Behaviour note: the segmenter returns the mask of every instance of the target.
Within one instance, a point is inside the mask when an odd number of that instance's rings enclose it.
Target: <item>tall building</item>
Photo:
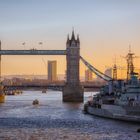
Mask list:
[[[105,75],[106,75],[112,78],[112,68],[107,68],[105,71]]]
[[[92,71],[88,69],[86,70],[85,71],[85,81],[88,81],[86,82],[91,81],[93,80],[93,78]]]
[[[57,80],[57,61],[48,61],[48,81],[52,82]]]

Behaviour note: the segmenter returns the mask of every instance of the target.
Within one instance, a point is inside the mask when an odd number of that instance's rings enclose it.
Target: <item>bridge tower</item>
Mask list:
[[[71,39],[69,38],[69,34],[68,36],[66,44],[66,55],[67,65],[66,78],[67,76],[66,80],[66,84],[64,88],[63,89],[63,101],[66,102],[83,102],[83,94],[84,90],[82,86],[80,85],[79,72],[79,68],[80,52],[80,42],[78,34],[77,36],[77,40],[75,37],[74,31],[73,29]]]
[[[3,92],[3,88],[1,76],[1,54],[0,57],[0,103],[4,103],[5,101],[5,96]],[[1,49],[1,40],[0,42],[0,51]]]

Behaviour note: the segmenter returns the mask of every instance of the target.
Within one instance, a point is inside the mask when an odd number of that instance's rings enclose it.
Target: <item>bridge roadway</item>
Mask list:
[[[60,84],[62,85],[44,85],[46,86],[42,85],[44,86],[38,85],[6,85],[4,86],[6,90],[10,90],[21,89],[31,89],[29,88],[38,89],[52,89],[62,91],[62,90],[64,86],[65,85]],[[99,85],[83,85],[83,87],[89,89],[87,88],[94,89],[99,89],[103,86]]]
[[[0,55],[66,55],[66,50],[40,50],[33,49],[29,50],[0,50]]]

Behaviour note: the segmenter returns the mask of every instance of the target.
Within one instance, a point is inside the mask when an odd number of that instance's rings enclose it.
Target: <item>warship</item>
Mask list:
[[[93,96],[91,100],[87,101],[84,105],[84,112],[90,114],[102,117],[121,120],[126,121],[136,122],[140,122],[140,82],[138,73],[134,72],[134,68],[133,59],[135,58],[134,53],[131,53],[130,49],[129,52],[126,57],[127,63],[127,79],[125,80],[118,80],[117,77],[117,68],[115,64],[113,69],[115,76],[113,76],[113,79],[108,81],[107,84],[100,89],[100,92]]]

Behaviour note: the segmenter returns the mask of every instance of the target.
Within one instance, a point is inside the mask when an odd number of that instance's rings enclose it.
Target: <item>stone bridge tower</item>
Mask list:
[[[3,92],[3,87],[1,79],[1,54],[0,57],[0,103],[4,103],[5,101],[5,94]],[[0,42],[0,51],[1,49],[1,40]]]
[[[83,93],[84,91],[81,85],[80,86],[79,72],[79,68],[80,52],[80,43],[79,36],[77,36],[77,39],[75,38],[74,31],[72,33],[71,39],[69,39],[69,36],[68,36],[66,44],[66,48],[67,56],[66,54],[67,66],[67,71],[66,76],[67,74],[66,78],[67,76],[66,81],[67,79],[66,84],[63,90],[63,101],[66,102],[83,102]]]

